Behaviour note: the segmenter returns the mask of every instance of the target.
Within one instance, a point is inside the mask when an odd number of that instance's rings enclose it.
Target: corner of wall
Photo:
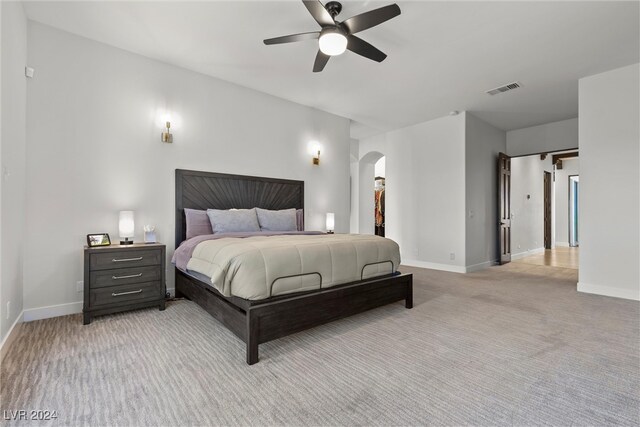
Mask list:
[[[26,112],[27,84],[23,69],[27,64],[27,19],[22,2],[0,2],[0,127],[0,161],[3,176],[0,180],[0,313],[0,339],[2,343],[3,354],[23,320],[24,290],[23,248],[25,223],[26,124]]]
[[[640,273],[638,267],[640,252],[639,234],[640,200],[640,102],[638,96],[640,89],[640,65],[638,63],[579,79],[579,99],[580,195],[579,199],[580,223],[580,250],[578,291],[629,299],[638,300],[640,292]],[[606,168],[602,165],[616,165]]]
[[[14,342],[19,335],[24,320],[23,316],[24,312],[20,312],[6,334],[0,342],[0,366],[4,358],[9,351],[12,343]]]
[[[465,271],[470,272],[477,271],[493,265],[497,259],[497,215],[497,153],[506,151],[506,132],[484,121],[471,113],[464,111],[465,125],[464,161],[465,181],[465,208],[464,212],[465,236]]]

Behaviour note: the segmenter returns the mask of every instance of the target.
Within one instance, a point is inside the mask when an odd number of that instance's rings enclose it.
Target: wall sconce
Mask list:
[[[327,234],[332,234],[334,233],[335,223],[335,214],[333,213],[327,213],[326,216],[326,226]]]
[[[119,211],[119,233],[120,237],[125,239],[120,241],[120,245],[126,245],[133,244],[133,240],[129,240],[129,237],[133,238],[135,229],[134,222],[134,211]]]
[[[308,142],[307,149],[308,154],[312,156],[312,164],[316,166],[320,164],[320,155],[322,147],[322,145],[316,140],[312,140]]]
[[[166,121],[166,128],[161,134],[161,141],[165,143],[172,143],[173,141],[173,136],[170,132],[170,125],[171,127],[170,121]]]

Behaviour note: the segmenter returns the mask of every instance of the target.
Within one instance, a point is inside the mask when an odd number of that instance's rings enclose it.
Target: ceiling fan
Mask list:
[[[354,35],[354,34],[378,25],[399,15],[401,11],[397,4],[389,5],[357,15],[340,22],[334,20],[342,10],[341,2],[331,1],[324,5],[318,0],[301,0],[311,15],[322,28],[321,31],[294,34],[263,40],[266,45],[287,43],[313,39],[318,39],[319,49],[314,62],[313,72],[319,72],[323,70],[330,57],[342,54],[347,49],[364,57],[381,63],[388,56],[367,42]]]

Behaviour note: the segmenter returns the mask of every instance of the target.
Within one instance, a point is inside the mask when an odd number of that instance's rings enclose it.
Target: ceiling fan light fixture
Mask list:
[[[323,30],[319,38],[319,47],[320,51],[326,55],[333,56],[339,55],[345,52],[347,47],[347,37],[340,31],[336,28],[337,29],[327,29]]]

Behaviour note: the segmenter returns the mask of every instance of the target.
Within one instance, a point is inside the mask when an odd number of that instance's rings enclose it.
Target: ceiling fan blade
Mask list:
[[[347,19],[340,24],[347,29],[350,34],[356,33],[378,25],[401,14],[401,10],[397,4],[394,4],[372,10],[352,17]]]
[[[353,35],[348,35],[348,40],[347,49],[362,56],[367,58],[378,62],[382,62],[387,56],[387,55],[373,46],[367,42]]]
[[[313,72],[321,72],[324,68],[328,61],[330,57],[330,56],[323,53],[322,53],[319,49],[314,63]]]
[[[320,26],[335,26],[335,21],[319,0],[302,0],[304,4],[312,16]]]
[[[313,39],[318,39],[320,32],[309,32],[307,33],[303,33],[295,34],[267,39],[264,40],[264,44],[267,45],[279,44],[286,43],[295,42]]]

